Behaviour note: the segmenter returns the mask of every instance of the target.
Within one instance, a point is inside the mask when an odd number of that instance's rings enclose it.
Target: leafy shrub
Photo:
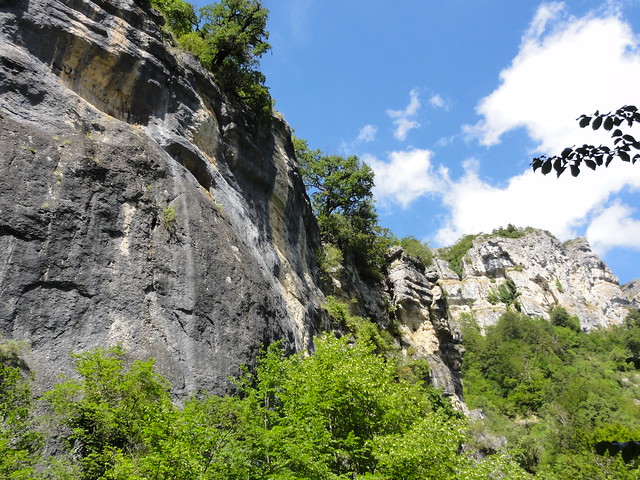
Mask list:
[[[557,305],[552,308],[550,312],[550,321],[553,325],[561,327],[565,327],[577,332],[581,330],[579,319],[577,316],[570,316],[564,307]]]
[[[172,206],[168,206],[163,210],[161,215],[163,224],[166,229],[170,234],[174,233],[176,228],[175,224],[177,217],[175,210]]]
[[[343,255],[341,250],[335,246],[331,244],[324,244],[321,249],[317,254],[320,262],[320,268],[325,272],[330,272],[335,269],[341,265],[343,261]]]
[[[415,238],[414,236],[405,236],[399,240],[399,244],[408,255],[418,258],[425,266],[431,266],[433,259],[433,254],[428,244]]]
[[[522,307],[517,299],[520,295],[515,284],[512,279],[508,279],[496,289],[489,292],[488,297],[488,301],[492,304],[504,303],[508,307],[513,306],[518,312]]]
[[[514,239],[521,238],[529,233],[534,230],[530,227],[524,228],[519,228],[509,223],[506,228],[500,227],[492,231],[491,235],[505,238],[509,238]]]
[[[19,480],[27,480],[35,477],[35,466],[39,458],[43,441],[43,435],[38,432],[32,418],[33,403],[29,380],[22,375],[20,368],[5,363],[6,355],[0,361],[0,478]],[[9,354],[10,363],[16,363],[15,359]],[[6,342],[2,342],[1,346],[6,346]],[[8,350],[13,350],[13,346],[9,346]]]
[[[393,337],[386,332],[380,329],[377,324],[365,318],[350,313],[348,305],[332,296],[329,296],[325,305],[326,310],[339,327],[345,328],[354,335],[357,340],[368,344],[375,345],[375,353],[383,353],[389,351],[393,346]]]
[[[444,260],[447,261],[452,271],[454,271],[461,279],[463,274],[462,263],[464,257],[473,245],[473,240],[479,235],[466,235],[457,241],[453,246],[438,250],[438,256]]]

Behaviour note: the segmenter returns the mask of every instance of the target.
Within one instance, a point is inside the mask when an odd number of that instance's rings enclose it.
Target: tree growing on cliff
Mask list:
[[[268,42],[269,33],[266,29],[268,11],[259,0],[223,0],[200,8],[197,13],[197,22],[195,30],[179,37],[181,46],[198,57],[205,67],[213,73],[223,89],[233,93],[254,108],[271,112],[271,100],[265,82],[265,77],[258,69],[258,59],[272,47]]]
[[[166,24],[170,31],[174,33],[177,38],[192,32],[198,22],[197,16],[193,5],[183,0],[151,0],[151,5],[158,9],[166,18]]]
[[[375,276],[381,269],[384,261],[384,255],[391,242],[391,235],[387,230],[380,227],[377,222],[378,218],[373,200],[374,171],[355,156],[344,157],[335,155],[325,155],[319,150],[311,150],[304,139],[294,138],[294,146],[300,169],[306,187],[310,195],[313,209],[318,220],[322,242],[337,246],[344,254],[352,257],[363,274]]]
[[[544,175],[548,174],[552,169],[556,171],[558,178],[568,167],[574,177],[579,175],[582,163],[593,170],[603,165],[607,168],[614,158],[618,158],[623,161],[635,164],[640,158],[640,153],[632,153],[640,150],[640,141],[636,140],[632,135],[624,133],[619,127],[625,122],[630,129],[636,123],[640,123],[640,111],[634,106],[625,106],[612,113],[601,114],[598,110],[591,116],[582,114],[578,119],[580,127],[584,128],[590,125],[594,131],[603,128],[610,133],[613,140],[613,147],[605,146],[584,145],[577,147],[566,147],[561,154],[549,157],[544,156],[533,158],[531,165],[535,172],[539,168]]]
[[[268,42],[269,33],[266,29],[268,11],[259,0],[221,0],[196,10],[193,5],[183,0],[150,0],[151,4],[164,15],[169,30],[174,34],[182,48],[196,56],[206,69],[212,72],[223,90],[241,99],[256,111],[263,113],[271,113],[272,105],[271,98],[265,83],[265,77],[258,69],[258,59],[272,47]]]

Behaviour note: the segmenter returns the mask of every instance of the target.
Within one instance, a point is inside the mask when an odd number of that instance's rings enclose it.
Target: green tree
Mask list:
[[[278,346],[271,346],[261,358],[255,375],[243,378],[242,393],[245,401],[250,403],[256,422],[264,426],[259,455],[253,458],[254,465],[259,465],[263,476],[254,478],[303,478],[326,479],[349,478],[376,479],[401,478],[406,480],[476,478],[523,478],[523,471],[499,456],[479,465],[458,452],[465,437],[465,421],[435,400],[428,388],[399,378],[394,363],[375,353],[376,346],[363,338],[355,342],[348,335],[339,339],[329,334],[315,338],[315,350],[312,355],[300,354],[286,357]],[[514,475],[506,477],[501,474],[508,471]]]
[[[81,472],[81,478],[89,480],[104,478],[117,463],[124,457],[145,452],[147,447],[147,426],[162,424],[164,417],[171,415],[173,408],[168,393],[168,383],[153,371],[153,360],[132,362],[129,366],[125,362],[125,353],[121,347],[114,347],[108,350],[98,348],[82,354],[74,355],[80,380],[68,379],[57,385],[46,395],[46,399],[53,409],[59,421],[66,429],[63,438],[67,443],[70,451],[77,459]]]
[[[577,316],[572,316],[568,313],[564,307],[557,305],[550,312],[550,322],[554,325],[562,327],[565,327],[577,332],[581,329],[579,320]]]
[[[626,343],[627,325],[587,333],[572,327],[574,321],[560,308],[553,315],[556,325],[541,319],[536,319],[511,311],[502,316],[496,325],[487,327],[483,337],[475,321],[468,320],[462,324],[465,353],[463,364],[466,400],[470,408],[483,408],[488,417],[483,426],[474,425],[474,430],[488,429],[507,438],[522,466],[544,478],[572,479],[603,478],[636,478],[638,465],[625,465],[617,460],[598,457],[592,449],[597,441],[624,441],[634,439],[640,424],[637,413],[637,384],[629,381],[629,367],[624,360],[629,354]]]
[[[625,134],[619,127],[625,122],[629,128],[635,123],[640,123],[640,113],[635,106],[625,106],[612,113],[601,114],[598,110],[591,116],[582,114],[578,119],[581,129],[591,125],[593,130],[603,129],[610,132],[613,140],[613,146],[597,146],[584,144],[578,147],[567,147],[558,155],[549,157],[543,156],[534,158],[531,164],[534,171],[540,169],[542,173],[546,175],[553,169],[559,177],[568,167],[574,177],[579,175],[582,163],[593,170],[603,165],[607,168],[614,158],[618,158],[623,161],[635,163],[640,157],[640,153],[632,153],[640,149],[640,143],[631,134]]]
[[[328,156],[317,150],[309,149],[307,142],[296,137],[293,142],[300,169],[305,185],[310,195],[313,209],[319,224],[321,238],[324,243],[336,246],[346,255],[353,258],[362,273],[376,277],[384,263],[384,256],[392,241],[392,237],[388,230],[381,228],[377,222],[378,218],[373,199],[374,171],[355,156],[343,157],[334,155]]]
[[[22,363],[19,356],[24,347],[20,342],[5,340],[0,343],[0,477],[12,480],[25,480],[34,478],[35,468],[42,445],[42,435],[37,432],[32,417],[33,403],[30,385],[30,378],[23,375],[20,367]]]
[[[191,32],[197,26],[198,20],[193,5],[183,0],[150,0],[151,5],[156,8],[165,16],[169,30],[178,38]]]
[[[268,42],[269,33],[266,29],[268,11],[259,0],[220,0],[220,2],[211,4],[199,9],[197,13],[197,29],[178,38],[181,46],[198,57],[205,67],[212,72],[224,90],[232,93],[255,109],[264,113],[271,113],[271,98],[265,85],[265,77],[258,69],[258,59],[272,47]]]

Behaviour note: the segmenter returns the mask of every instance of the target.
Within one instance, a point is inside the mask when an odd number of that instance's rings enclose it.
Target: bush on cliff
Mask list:
[[[242,100],[256,113],[270,114],[272,109],[272,101],[265,83],[266,79],[258,69],[258,59],[271,48],[268,42],[269,33],[266,29],[268,11],[259,0],[223,0],[207,5],[196,10],[192,5],[182,0],[151,0],[151,4],[164,14],[169,30],[174,34],[182,48],[195,55],[208,70],[212,72],[222,89]]]

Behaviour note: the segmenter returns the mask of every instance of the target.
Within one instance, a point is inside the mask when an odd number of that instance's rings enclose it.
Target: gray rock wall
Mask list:
[[[316,270],[312,250],[318,245],[317,232],[300,177],[295,169],[289,128],[277,118],[263,125],[240,106],[228,101],[194,59],[168,46],[153,18],[131,0],[3,1],[0,15],[0,334],[29,341],[32,350],[27,359],[41,386],[48,386],[58,374],[70,371],[69,352],[121,343],[136,357],[154,356],[162,373],[168,376],[181,394],[204,389],[219,392],[229,389],[228,375],[236,375],[240,364],[252,362],[261,344],[282,338],[290,351],[306,348],[315,329],[321,295],[315,284]]]

